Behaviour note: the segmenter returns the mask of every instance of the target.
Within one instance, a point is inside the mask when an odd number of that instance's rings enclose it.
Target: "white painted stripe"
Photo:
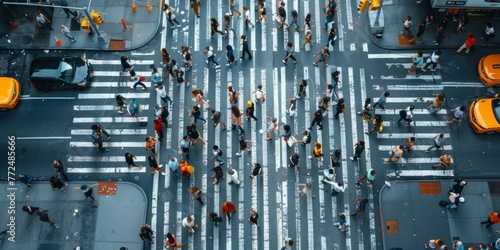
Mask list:
[[[272,31],[271,35],[272,33],[273,43],[273,50],[274,52],[278,51],[278,30],[275,26],[273,29],[272,27]],[[284,54],[283,57],[284,59]]]
[[[412,149],[414,149],[411,151],[424,151],[428,149],[429,147],[434,146],[429,144],[430,145],[414,145]],[[392,151],[395,147],[395,145],[379,145],[378,148],[378,150],[383,151],[388,151],[386,152]],[[444,150],[452,150],[452,146],[450,145],[445,145],[441,148],[444,148]],[[403,143],[403,142],[404,141],[400,142]]]
[[[375,114],[388,115],[399,115],[400,110],[404,109],[403,108],[399,109],[388,109],[386,108],[385,110],[379,109],[375,109]],[[430,114],[429,110],[427,109],[414,109],[413,111],[414,115]],[[433,114],[435,115],[437,114],[442,115],[446,115],[447,113],[448,112],[444,109],[437,111]]]
[[[41,140],[58,139],[70,139],[73,137],[56,136],[51,136],[47,137],[16,137],[17,140]]]
[[[78,99],[115,99],[115,96],[119,94],[120,95],[121,95],[127,99],[135,99],[133,98],[142,99],[147,99],[150,97],[150,93],[145,92],[147,93],[119,93],[113,94],[115,93],[103,94],[98,94],[94,93],[90,94],[78,94]]]
[[[124,165],[125,163],[126,165],[124,156],[71,156],[68,160],[68,162],[123,162]],[[138,158],[133,161],[138,162],[145,162],[146,160],[146,156],[135,156]],[[96,151],[98,151],[97,148]]]
[[[368,54],[368,59],[399,59],[408,58],[412,59],[415,54],[416,53],[386,53],[382,54]],[[431,55],[427,53],[422,55],[425,57],[429,57]]]
[[[419,102],[423,102],[425,103],[430,102],[436,98],[432,97],[388,97],[386,101],[386,103],[408,103]],[[373,103],[377,102],[379,98],[377,97],[378,98],[373,98]]]
[[[368,44],[367,43],[364,43],[362,44],[363,52],[368,52]]]
[[[127,87],[129,88],[131,87],[136,83],[132,82],[93,82],[92,85],[92,87]],[[143,83],[149,88],[152,86],[151,82],[148,82],[144,81]]]
[[[388,76],[381,75],[380,78],[382,80],[395,80],[399,81],[406,80],[420,80],[427,81],[442,80],[441,75],[406,75],[403,79],[402,77]]]
[[[399,176],[409,177],[412,176],[416,176],[420,177],[427,176],[454,176],[454,170],[444,170],[441,169],[437,170],[401,170],[397,171]]]
[[[73,108],[74,111],[95,111],[114,110],[119,110],[119,108],[115,105],[74,105]],[[149,110],[149,105],[145,104],[147,105],[142,105],[142,110]],[[126,115],[125,113],[122,115]]]
[[[351,43],[350,46],[350,51],[356,51],[356,47],[355,43]]]
[[[432,165],[440,162],[440,159],[437,157],[430,157],[422,158],[418,157],[416,158],[410,158],[404,159],[406,158],[401,158],[399,162],[389,163],[387,162],[388,158],[383,158],[384,162],[384,164],[408,164],[412,163],[423,164],[430,164],[429,167],[430,170],[432,166]]]
[[[146,52],[142,53],[138,52],[135,50],[134,49],[131,53],[131,55],[136,56],[151,56],[155,55],[155,51],[150,52]]]
[[[117,77],[122,76],[123,72],[119,71],[100,71],[94,70],[93,75],[95,76],[93,77],[101,76],[105,76],[110,77],[114,76]],[[135,71],[136,75],[143,76],[149,76],[151,75],[151,71]]]
[[[411,124],[411,126],[416,127],[437,127],[442,126],[440,127],[448,126],[447,122],[445,121],[413,121]],[[402,121],[400,124],[396,123],[396,120],[392,121],[387,121],[387,119],[386,117],[386,121],[383,122],[383,127],[396,126],[394,127],[401,126],[406,126],[406,124]],[[400,117],[396,118],[399,119],[399,118]]]
[[[108,129],[106,130],[109,134],[114,135],[143,135],[147,134],[147,129]],[[90,129],[73,129],[75,130],[71,130],[71,135],[90,135],[92,134],[92,130]]]
[[[22,100],[73,100],[76,98],[74,97],[31,97],[28,95],[21,95],[20,98]]]
[[[70,173],[145,173],[147,168],[143,166],[141,169],[134,167],[128,169],[128,167],[117,167],[97,168],[73,168],[71,167],[67,168],[67,172]]]
[[[463,85],[465,86],[474,85],[487,87],[481,82],[441,82],[441,85],[452,86],[458,86]]]
[[[321,38],[322,30],[324,26],[320,21],[323,13],[321,11],[323,6],[320,7],[320,1],[314,1],[314,10],[315,8],[314,14],[311,15],[314,17],[318,17],[317,22],[315,26],[316,30],[315,32],[316,36],[316,42],[317,44],[321,44]],[[305,3],[310,1],[301,1]],[[309,13],[309,11],[308,11],[304,14]],[[303,15],[304,17],[306,16],[304,15]]]
[[[420,139],[429,138],[434,138],[437,134],[438,136],[439,132],[435,133],[379,133],[377,134],[377,138],[388,139],[406,139],[409,137],[415,137]],[[450,138],[450,135],[447,133],[443,133],[445,137],[446,138]]]
[[[88,59],[88,63],[89,62],[94,65],[121,65],[121,60],[104,60],[92,59]],[[130,64],[134,66],[137,65],[147,65],[154,64],[154,60],[130,60]],[[154,51],[150,52],[154,55],[155,52]],[[132,55],[134,55],[133,53],[132,51]]]
[[[77,117],[73,118],[73,123],[136,123],[136,121],[134,117]],[[139,117],[140,122],[146,122],[148,121],[148,117]]]
[[[145,142],[103,142],[103,146],[107,148],[108,147],[138,147],[142,148],[145,147]],[[95,147],[95,146],[92,142],[88,141],[90,142],[70,142],[70,147]]]

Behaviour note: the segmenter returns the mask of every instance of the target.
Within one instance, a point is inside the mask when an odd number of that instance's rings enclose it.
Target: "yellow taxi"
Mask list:
[[[494,98],[482,98],[474,100],[471,104],[469,110],[469,120],[471,125],[475,132],[482,134],[500,133],[500,98],[497,93]]]
[[[0,109],[2,110],[9,109],[13,109],[17,104],[19,100],[20,96],[20,91],[21,91],[19,82],[15,79],[10,77],[0,77]]]
[[[495,86],[500,86],[500,54],[490,54],[492,55],[483,56],[485,57],[481,58],[478,64],[478,70],[479,76],[481,80],[485,85],[490,87]]]

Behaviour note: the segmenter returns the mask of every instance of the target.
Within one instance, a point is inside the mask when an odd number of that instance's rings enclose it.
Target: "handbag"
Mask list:
[[[295,136],[293,134],[292,137],[291,135],[287,141],[288,146],[291,147],[295,144],[297,140]]]

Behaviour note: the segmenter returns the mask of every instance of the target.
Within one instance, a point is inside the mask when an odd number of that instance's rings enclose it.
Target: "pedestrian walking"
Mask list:
[[[302,190],[297,191],[300,196],[306,195],[312,198],[313,200],[316,196],[317,195],[312,195],[312,190],[311,192],[312,185],[313,184],[309,182],[304,184],[303,183],[299,183],[296,185],[300,188],[301,187],[303,187]]]
[[[452,33],[455,33],[462,32],[466,30],[466,24],[468,24],[469,20],[466,14],[462,13],[458,19],[458,24],[457,29]]]
[[[254,90],[253,90],[251,94],[254,95],[255,103],[258,103],[259,101],[264,102],[265,100],[266,95],[264,91],[262,91],[262,85],[258,85],[256,89]]]
[[[332,47],[334,47],[335,41],[337,38],[336,33],[334,28],[332,28],[334,27],[330,28],[328,35],[327,41],[327,45],[326,45],[327,47],[329,43]]]
[[[171,98],[168,95],[164,86],[162,85],[158,85],[158,87],[156,89],[157,93],[160,98],[165,104],[167,106],[168,106],[170,102],[170,106],[171,104],[172,106],[173,102]]]
[[[440,156],[440,162],[432,166],[433,170],[434,169],[438,167],[442,167],[444,170],[447,167],[451,166],[452,162],[452,156],[447,154],[443,154],[445,155]]]
[[[368,199],[362,199],[358,197],[355,201],[357,202],[357,206],[355,212],[350,216],[356,216],[358,212],[360,212],[364,213],[366,208],[366,206],[369,202]]]
[[[193,172],[194,174],[194,167],[188,164],[187,161],[183,160],[179,160],[179,167],[181,171],[182,178],[188,178]]]
[[[445,151],[443,146],[445,141],[444,135],[445,134],[441,133],[440,134],[436,136],[431,139],[434,145],[430,147],[426,150],[426,152],[430,152],[431,149],[436,148],[438,150],[443,147],[443,152]]]
[[[436,50],[432,53],[431,57],[426,60],[426,64],[425,65],[421,70],[425,72],[427,68],[431,65],[433,65],[433,67],[431,70],[431,71],[435,71],[438,63],[439,63],[441,52],[440,50]]]
[[[252,174],[250,176],[251,179],[253,179],[258,175],[260,174],[262,178],[263,176],[263,172],[262,167],[260,163],[254,163],[253,166]]]
[[[388,96],[390,96],[390,93],[388,92],[384,92],[384,94],[383,92],[379,98],[378,98],[377,102],[374,103],[373,108],[374,110],[376,107],[377,106],[381,106],[379,107],[383,110],[385,110],[386,106],[385,106],[387,99]]]
[[[163,11],[165,12],[167,19],[171,25],[172,30],[173,29],[181,26],[177,20],[176,21],[176,17],[174,13],[174,9],[170,6],[168,4],[164,4],[163,7]],[[176,24],[178,25],[175,25]]]
[[[404,152],[404,145],[398,145],[400,146],[396,146],[392,151],[391,157],[388,158],[387,162],[390,163],[398,162],[400,161],[402,156]]]
[[[433,23],[434,23],[435,19],[433,14],[431,13],[427,13],[426,16],[425,23],[426,21],[426,26],[429,31],[433,30],[432,29],[430,25]]]
[[[442,247],[444,244],[444,242],[440,239],[432,239],[430,240],[424,244],[425,249],[426,248],[437,249],[442,249]]]
[[[463,243],[459,240],[454,240],[454,244],[453,242],[452,247],[454,250],[465,250]]]
[[[85,185],[83,185],[79,187],[74,187],[75,190],[81,190],[87,199],[89,198],[93,201],[97,200],[92,195],[93,191],[93,187],[97,186],[100,184],[96,183],[89,186]]]
[[[135,156],[130,153],[126,152],[128,153],[125,153],[125,160],[127,164],[129,169],[132,167],[130,166],[134,166],[140,169],[141,168],[143,167],[139,165],[134,162],[134,159],[138,159]]]
[[[78,41],[73,37],[71,36],[70,29],[64,25],[62,24],[60,25],[61,31],[65,37],[66,36],[72,43],[74,43]]]
[[[228,173],[230,177],[230,181],[227,183],[230,185],[235,184],[236,186],[240,186],[241,182],[239,179],[238,172],[234,169],[232,169],[228,171]]]
[[[264,24],[268,23],[267,22],[266,9],[264,3],[259,3],[258,7],[259,15],[259,20]]]
[[[233,105],[232,107],[231,105],[231,113],[232,111],[231,118],[232,130],[236,129],[237,127],[240,128],[242,124],[242,116],[241,112],[238,107]]]
[[[297,99],[301,97],[298,96],[296,96],[286,100],[289,102],[290,102],[288,109],[284,112],[287,113],[292,117],[293,116],[297,116],[296,108],[297,100]],[[305,88],[303,88],[304,93],[305,92]],[[300,89],[300,86],[299,87]],[[300,91],[299,92],[300,94]],[[306,97],[307,99],[307,96]]]
[[[140,234],[139,234],[142,241],[149,240],[151,244],[154,244],[153,238],[154,238],[153,232],[148,224],[147,224],[142,227],[141,226]]]
[[[334,118],[338,120],[339,119],[339,115],[341,112],[344,116],[344,118],[346,114],[345,107],[345,101],[342,97],[338,102],[336,108],[336,115],[335,113]]]
[[[155,87],[158,87],[162,85],[163,83],[163,79],[161,77],[160,73],[159,73],[157,68],[155,67],[153,67],[151,71],[152,71],[151,75],[151,79]]]
[[[363,152],[365,148],[365,144],[364,141],[359,141],[353,146],[355,147],[354,152],[354,153],[353,157],[350,157],[351,161],[357,161],[357,159],[361,157],[361,153]]]
[[[329,65],[326,63],[327,57],[331,56],[330,55],[328,46],[326,46],[323,50],[319,51],[312,56],[314,57],[320,54],[321,54],[319,59],[312,64],[315,66],[317,66],[319,62],[323,62],[324,67],[326,67]]]
[[[376,173],[374,169],[368,169],[365,174],[361,177],[360,177],[356,183],[357,186],[360,186],[362,181],[366,179],[368,183],[373,184],[375,183],[375,173]]]
[[[446,39],[446,35],[444,29],[444,27],[443,26],[439,26],[436,32],[436,37],[434,43],[434,45],[439,45],[442,41],[443,38]]]
[[[22,210],[26,212],[30,215],[34,215],[33,214],[38,212],[39,210],[39,208],[34,206],[24,206],[23,205]]]
[[[95,132],[100,134],[104,134],[106,135],[108,140],[111,138],[110,134],[107,132],[105,127],[97,123],[91,126],[91,129]]]
[[[161,164],[159,165],[154,156],[149,156],[148,159],[148,163],[151,168],[151,173],[154,174],[155,174],[157,170],[161,175],[167,175],[162,171],[161,167],[164,166]]]
[[[213,38],[215,33],[218,33],[224,37],[226,37],[226,33],[225,35],[222,31],[220,31],[218,27],[219,27],[219,23],[218,22],[215,18],[211,18],[210,21],[211,30],[211,34],[210,38]]]
[[[20,182],[24,184],[30,188],[32,187],[33,177],[29,176],[31,175],[23,174],[19,174],[18,177],[20,181]]]
[[[495,35],[495,33],[493,25],[491,23],[487,23],[486,25],[485,34],[481,39],[483,39],[486,41],[484,42],[489,42],[489,39],[493,38]]]
[[[223,119],[221,119],[221,111],[211,110],[212,115],[211,118],[214,123],[214,128],[218,126],[219,123],[222,124],[222,129],[225,130],[227,129],[227,125]]]
[[[202,193],[201,189],[196,186],[193,186],[188,189],[188,192],[193,199],[198,201],[203,207],[204,203],[202,200],[203,193]]]
[[[212,169],[212,170],[214,173],[215,174],[210,177],[213,178],[216,180],[212,183],[215,185],[217,185],[219,184],[221,180],[225,178],[223,169],[220,166],[220,165],[213,168]]]
[[[162,67],[166,67],[170,62],[171,57],[167,50],[165,49],[167,48],[162,48],[161,50],[162,60],[162,64],[161,62]]]
[[[233,63],[235,63],[238,61],[235,59],[233,47],[230,45],[226,45],[226,58],[228,63],[225,65],[229,67],[233,65]]]
[[[452,110],[451,111],[452,115],[450,117],[447,122],[448,124],[452,124],[454,122],[452,121],[460,122],[463,120],[464,116],[464,111],[466,110],[466,106],[464,105],[462,105]]]
[[[159,118],[154,120],[154,128],[156,133],[158,137],[158,141],[161,143],[162,143],[164,135],[163,130],[163,122],[162,118]]]
[[[411,124],[413,116],[414,105],[411,105],[406,108],[407,109],[402,110],[401,109],[399,113],[400,117],[401,118],[397,121],[398,125],[403,119],[407,124],[407,126],[411,126]]]
[[[201,1],[199,0],[190,0],[190,6],[193,10],[195,14],[199,19],[200,17],[199,8],[201,5]]]
[[[68,18],[73,15],[75,15],[75,13],[71,11],[71,10],[67,8],[63,8],[63,11],[66,13],[67,17]],[[67,7],[68,5],[68,4],[67,0],[59,0],[59,5],[62,6]]]
[[[425,42],[425,39],[422,37],[425,32],[426,28],[426,21],[424,20],[422,20],[415,29],[416,30],[418,30],[414,37],[409,40],[410,43],[414,43],[417,39],[421,42]]]
[[[250,12],[248,8],[249,7],[243,6],[243,9],[246,21],[245,19],[245,29],[248,29],[248,27],[254,28],[255,26],[251,21]]]
[[[245,134],[240,134],[239,139],[239,151],[240,152],[236,153],[236,156],[240,157],[242,156],[242,152],[246,149],[247,149],[249,153],[251,150],[250,145],[249,147],[248,143],[252,143],[255,141],[249,140],[245,140],[244,135]]]
[[[188,116],[192,118],[192,124],[196,124],[197,120],[202,120],[204,125],[206,123],[206,119],[200,116],[202,115],[199,107],[195,105],[196,106],[193,106]]]
[[[241,45],[242,47],[242,54],[240,58],[240,60],[246,59],[245,58],[245,54],[248,54],[249,59],[251,60],[253,58],[249,49],[249,47],[247,37],[246,35],[241,35],[240,39],[241,39],[240,47]]]
[[[329,23],[333,22],[334,17],[337,12],[337,5],[335,1],[333,0],[329,0],[329,3],[325,6],[324,11],[325,9],[325,16],[324,29],[326,30]]]
[[[238,98],[242,91],[236,91],[232,86],[228,86],[228,95],[230,103],[231,104],[237,104],[238,102]]]
[[[196,98],[197,103],[196,105],[201,108],[201,107],[202,102],[205,106],[205,107],[207,110],[210,109],[211,106],[210,105],[207,101],[204,100],[204,94],[202,90],[198,88],[197,88],[193,90],[192,91],[191,93],[193,98]]]
[[[267,138],[264,140],[269,141],[273,139],[273,135],[278,131],[278,128],[277,119],[270,116],[267,116],[267,118],[269,118],[267,130]]]
[[[466,41],[464,43],[457,51],[453,52],[455,54],[460,54],[462,50],[466,49],[465,54],[468,54],[475,43],[475,39],[472,33],[468,33],[468,35]]]
[[[428,109],[430,113],[434,113],[441,110],[444,102],[445,98],[443,94],[436,94],[435,97],[436,98],[432,100],[427,108]]]
[[[373,109],[371,105],[371,98],[366,98],[364,102],[364,104],[362,109],[359,113],[358,111],[357,114],[363,117],[366,115],[364,114],[370,114],[368,115],[371,119],[371,114],[369,112]],[[366,118],[362,118],[364,119]]]
[[[145,142],[146,140],[145,147],[146,151],[151,151],[155,157],[156,155],[157,157],[157,152],[155,150],[155,145],[158,140],[152,136],[150,136],[145,139]]]
[[[320,143],[314,142],[313,154],[308,158],[311,160],[316,157],[317,157],[319,161],[321,161],[323,160],[322,145]]]
[[[210,220],[214,222],[214,226],[217,227],[219,226],[217,225],[223,221],[223,220],[217,213],[213,212],[207,214]]]
[[[344,181],[335,182],[334,180],[323,179],[322,181],[323,183],[327,183],[331,185],[332,185],[332,189],[331,196],[335,196],[339,194],[339,193],[343,193],[346,189],[347,188],[347,184],[344,183]],[[334,178],[336,175],[337,174],[334,174]]]
[[[259,216],[257,212],[255,210],[251,210],[250,212],[250,216],[248,220],[251,225],[256,225],[258,229],[259,227],[258,220]]]
[[[289,167],[297,167],[298,171],[300,168],[300,158],[298,154],[296,153],[294,153],[290,156],[289,160],[290,164]]]
[[[334,224],[338,229],[345,233],[348,229],[347,228],[348,226],[346,222],[346,217],[345,213],[339,213],[338,218],[338,222]]]
[[[120,95],[116,95],[115,97],[117,104],[117,105],[119,108],[119,109],[118,113],[123,114],[124,112],[123,110],[125,106],[127,103],[126,97],[125,99],[124,97]]]
[[[256,121],[257,123],[258,119],[259,118],[255,117],[255,108],[253,102],[249,100],[248,102],[247,100],[246,117],[247,122],[251,117],[254,121]]]
[[[282,28],[286,23],[286,15],[285,2],[283,1],[281,1],[278,8],[278,12],[276,18],[276,19],[279,23],[279,25],[278,29]]]
[[[236,206],[235,205],[232,201],[226,201],[221,205],[222,213],[223,216],[227,216],[228,222],[229,224],[231,221],[231,214],[236,212],[237,210]]]
[[[49,210],[42,210],[41,212],[39,211],[38,210],[37,214],[39,217],[40,221],[49,223],[49,224],[54,226],[56,229],[59,228],[59,225],[52,220],[49,216],[48,214]]]
[[[159,108],[156,114],[157,119],[161,119],[161,122],[165,124],[165,127],[170,128],[172,127],[168,124],[168,117],[170,113],[169,114],[168,107],[166,106],[162,106],[157,104],[157,105]],[[173,105],[173,102],[171,102],[171,105]]]
[[[67,186],[67,182],[62,181],[58,176],[52,176],[49,180],[52,189],[54,192],[56,188],[62,190],[62,192],[66,192],[66,189],[63,187]]]
[[[128,72],[132,70],[133,70],[134,67],[131,65],[129,60],[127,56],[122,56],[120,59],[121,65],[123,69],[122,68],[122,72]]]
[[[286,239],[284,243],[284,247],[280,250],[291,250],[294,242],[293,241],[291,238],[287,238],[289,239]]]
[[[486,228],[488,228],[493,225],[496,224],[500,223],[500,216],[498,212],[489,212],[489,216],[487,220],[480,223],[481,224],[486,224]]]
[[[171,247],[175,250],[177,247],[181,247],[185,245],[181,243],[178,243],[176,239],[174,234],[170,233],[167,233],[166,235],[165,246]]]
[[[413,148],[416,138],[414,137],[408,137],[406,141],[405,142],[403,150],[405,152],[410,152],[414,149]]]
[[[188,136],[183,136],[183,139],[180,141],[179,146],[179,154],[184,154],[185,158],[188,159],[189,159],[190,144],[190,140]]]
[[[182,62],[184,66],[186,72],[190,70],[192,67],[192,54],[189,46],[183,46],[181,47],[182,53]]]
[[[403,32],[402,30],[401,35],[406,35],[408,33],[410,35],[412,34],[411,27],[411,16],[408,15],[403,21]]]
[[[298,14],[297,10],[292,10],[291,13],[291,19],[292,19],[290,23],[286,29],[289,30],[293,25],[294,27],[297,31],[300,31],[300,27],[298,23]]]
[[[375,115],[375,117],[373,121],[373,127],[369,132],[365,132],[365,134],[369,135],[375,131],[376,129],[377,131],[377,133],[382,133],[383,129],[383,124],[382,126],[383,120],[383,119],[381,115]]]
[[[183,219],[182,222],[182,226],[188,230],[189,232],[194,233],[196,233],[195,232],[194,228],[198,228],[198,224],[195,219],[194,216],[195,215],[189,215]]]
[[[213,159],[215,158],[215,162],[221,165],[225,164],[224,160],[221,157],[223,154],[222,150],[216,145],[214,145],[213,148],[213,156],[210,158]]]
[[[288,59],[290,58],[294,60],[294,63],[297,63],[297,59],[293,56],[294,48],[293,44],[290,42],[288,42],[287,45],[286,51],[286,55],[283,61],[281,61],[285,64],[287,64]]]
[[[448,201],[440,201],[439,203],[440,205],[445,207],[448,209],[458,209],[458,207],[461,203],[465,203],[466,201],[464,197],[463,197],[458,194],[451,192],[450,191],[450,195]]]
[[[307,88],[306,88],[308,85],[307,81],[304,79],[300,81],[299,87],[299,91],[296,97],[298,99],[303,99],[308,100],[309,98],[307,96]],[[292,103],[292,99],[290,102]],[[289,110],[292,109],[290,107]],[[295,111],[295,108],[292,108],[294,109]]]
[[[312,17],[311,13],[307,13],[304,19],[304,26],[303,31],[310,30],[312,29],[313,25],[310,23],[315,21],[312,18]]]
[[[92,142],[97,148],[98,146],[98,150],[106,152],[109,152],[109,149],[107,149],[103,148],[103,142],[104,138],[103,138],[101,133],[99,132],[93,131],[91,136]]]
[[[51,21],[44,15],[39,10],[37,15],[36,18],[35,17],[37,31],[43,30],[45,27],[49,27],[50,29],[50,30],[54,31],[54,30],[51,26]]]
[[[454,185],[448,188],[448,193],[452,193],[450,192],[456,193],[460,195],[461,195],[462,192],[465,186],[470,187],[465,180],[461,179],[456,179],[454,180],[455,184]]]
[[[238,18],[241,18],[242,13],[237,9],[236,8],[237,2],[236,4],[235,0],[229,0],[230,12],[230,14],[231,18],[234,14],[235,11],[238,15]]]
[[[179,166],[179,162],[177,158],[173,157],[171,157],[169,162],[168,165],[169,169],[171,174],[176,173],[178,173]]]
[[[194,124],[190,125],[192,126],[187,126],[186,128],[188,132],[188,136],[190,137],[192,143],[196,143],[197,140],[201,141],[204,146],[206,143],[206,142],[201,136],[200,132],[198,130],[197,132],[196,125]]]
[[[215,53],[213,50],[214,49],[210,46],[207,46],[203,52],[201,53],[207,55],[207,60],[205,61],[208,67],[209,65],[209,63],[212,62],[216,65],[215,68],[217,69],[221,67],[214,59],[216,54]]]
[[[147,80],[142,76],[137,75],[135,72],[135,71],[132,70],[130,71],[131,79],[134,83],[134,85],[130,87],[131,89],[135,90],[136,86],[138,85],[142,86],[143,91],[144,90],[147,90],[147,88],[145,84],[141,81],[143,81]]]
[[[331,167],[335,168],[340,166],[341,154],[341,150],[337,148],[337,150],[336,148],[332,154],[331,152],[331,163],[330,167]]]
[[[165,77],[169,77],[169,84],[172,85],[173,85],[174,78],[175,79],[177,79],[177,74],[179,70],[178,66],[176,64],[176,60],[172,60],[166,64],[165,69],[166,72]]]

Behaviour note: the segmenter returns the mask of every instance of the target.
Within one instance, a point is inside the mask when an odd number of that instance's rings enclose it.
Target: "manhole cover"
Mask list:
[[[162,191],[159,196],[161,201],[165,202],[169,202],[172,198],[173,196],[173,192],[171,190],[165,189],[167,190]]]
[[[22,37],[22,42],[23,44],[27,44],[31,43],[32,40],[32,36],[28,35],[26,35]]]

